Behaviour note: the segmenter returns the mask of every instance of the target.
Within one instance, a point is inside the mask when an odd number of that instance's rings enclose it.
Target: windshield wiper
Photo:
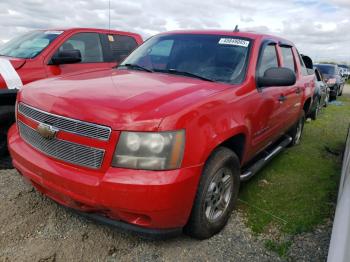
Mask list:
[[[185,71],[181,71],[176,69],[160,70],[156,69],[158,70],[154,70],[154,71],[159,72],[163,72],[171,74],[181,75],[182,76],[186,76],[199,79],[206,81],[212,82],[216,82],[214,80],[198,75]]]
[[[123,66],[136,69],[148,72],[153,73],[153,70],[146,68],[137,64],[136,64],[126,63],[128,64],[123,64],[118,67],[122,67]]]

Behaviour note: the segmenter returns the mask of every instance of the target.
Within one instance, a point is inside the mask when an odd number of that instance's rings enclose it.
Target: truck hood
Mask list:
[[[20,91],[19,100],[27,104],[45,111],[76,119],[109,126],[116,130],[141,130],[145,131],[156,130],[164,117],[177,113],[189,106],[215,93],[231,87],[225,84],[210,82],[192,78],[166,74],[127,70],[107,69],[88,73],[84,72],[58,78],[46,79],[31,83]]]

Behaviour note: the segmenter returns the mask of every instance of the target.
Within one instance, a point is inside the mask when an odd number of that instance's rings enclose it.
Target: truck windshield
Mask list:
[[[61,31],[33,31],[28,33],[14,38],[5,44],[0,47],[0,56],[6,56],[20,58],[33,58],[39,54],[55,39],[63,32]]]
[[[316,65],[316,66],[320,71],[323,74],[333,75],[337,74],[335,72],[335,66],[331,65]]]
[[[133,52],[118,68],[122,69],[141,70],[151,72],[157,72],[169,74],[173,74],[197,78],[204,80],[231,83],[239,83],[243,81],[245,77],[249,51],[251,44],[251,40],[249,39],[231,36],[192,34],[170,34],[157,36],[151,38]]]

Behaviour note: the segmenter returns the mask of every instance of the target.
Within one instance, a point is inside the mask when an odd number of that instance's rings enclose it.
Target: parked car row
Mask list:
[[[340,64],[338,65],[340,69],[340,73],[345,80],[349,80],[350,78],[350,69],[348,65],[342,64]]]
[[[56,72],[70,66],[79,67],[84,56],[91,63],[113,62],[113,66],[85,65],[87,70],[29,83],[18,91],[15,109],[17,122],[9,128],[8,143],[14,166],[37,190],[61,204],[81,212],[94,219],[149,236],[173,235],[183,231],[193,237],[201,239],[210,237],[224,228],[236,203],[241,181],[247,181],[286,147],[300,144],[305,118],[310,115],[316,119],[320,106],[326,106],[330,96],[339,95],[341,90],[333,67],[317,65],[314,71],[311,58],[299,54],[293,43],[285,39],[268,35],[235,31],[201,31],[167,32],[152,37],[136,49],[122,62],[113,60],[106,50],[126,56],[117,46],[119,39],[104,31],[97,33],[91,41],[100,41],[100,45],[72,39],[73,35],[54,39],[52,49],[47,40],[33,40],[24,45],[20,44],[12,51],[10,42],[0,53],[9,56],[28,54],[34,58],[4,58],[18,71],[33,62],[41,54],[45,54],[36,66]],[[135,34],[126,33],[134,43],[128,52],[141,43],[141,38]],[[13,81],[7,81],[5,72],[5,81],[10,89],[18,87]],[[27,69],[28,74],[33,78],[35,70]],[[28,45],[35,45],[31,52],[25,50]]]
[[[333,64],[317,64],[313,65],[315,77],[316,84],[313,100],[313,102],[310,113],[307,115],[314,120],[317,118],[318,114],[322,107],[327,107],[329,101],[338,99],[336,98],[342,95],[345,84],[346,79],[345,74],[346,76],[346,71],[342,71],[340,66]]]
[[[338,65],[332,64],[316,64],[315,66],[321,73],[325,81],[330,89],[330,98],[335,100],[337,97],[342,95],[343,90],[345,83],[345,81],[340,72]]]
[[[105,68],[111,68],[115,66],[123,60],[139,45],[143,42],[142,38],[139,34],[112,30],[107,30],[87,28],[74,28],[70,29],[38,30],[17,37],[0,47],[0,156],[6,152],[6,140],[8,128],[15,122],[15,103],[17,91],[24,85],[37,80],[85,70],[95,70]]]
[[[314,70],[315,78],[315,89],[313,97],[313,102],[309,115],[311,119],[316,120],[320,111],[323,107],[327,107],[329,102],[330,96],[330,89],[326,82],[325,81],[322,74],[319,69],[316,66]]]

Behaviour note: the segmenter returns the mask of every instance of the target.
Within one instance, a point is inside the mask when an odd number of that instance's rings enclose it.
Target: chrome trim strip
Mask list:
[[[104,159],[105,154],[105,150],[75,143],[68,141],[56,138],[48,140],[40,136],[40,135],[36,130],[20,121],[17,121],[19,131],[20,135],[24,141],[37,150],[46,155],[51,157],[74,165],[81,166],[93,169],[98,169],[102,166]],[[49,149],[50,141],[52,147],[54,143],[60,143],[60,145],[56,145],[55,149],[55,153],[48,152],[49,150],[45,151],[45,148]],[[37,134],[38,137],[29,138],[28,129],[32,132],[32,135],[36,136]],[[74,151],[69,155],[63,151],[68,151],[70,150]],[[76,154],[80,154],[80,161]],[[82,163],[81,159],[85,159],[84,163]],[[72,149],[67,147],[68,144]],[[34,141],[40,139],[42,141]],[[60,148],[63,150],[60,153]],[[67,155],[69,157],[64,157]],[[41,143],[41,147],[39,143]]]
[[[22,107],[26,107],[30,109],[49,116],[55,117],[59,119],[63,119],[71,122],[80,124],[86,126],[100,129],[101,131],[103,130],[108,132],[108,134],[106,138],[90,135],[82,134],[78,132],[56,126],[53,124],[49,123],[50,125],[55,127],[63,131],[71,133],[82,136],[100,140],[104,141],[108,141],[110,137],[112,131],[110,127],[105,126],[93,123],[87,122],[58,115],[50,113],[44,111],[28,105],[24,103],[20,102],[18,105],[18,112],[23,115],[38,123],[42,123],[40,121],[26,114],[22,111]]]

